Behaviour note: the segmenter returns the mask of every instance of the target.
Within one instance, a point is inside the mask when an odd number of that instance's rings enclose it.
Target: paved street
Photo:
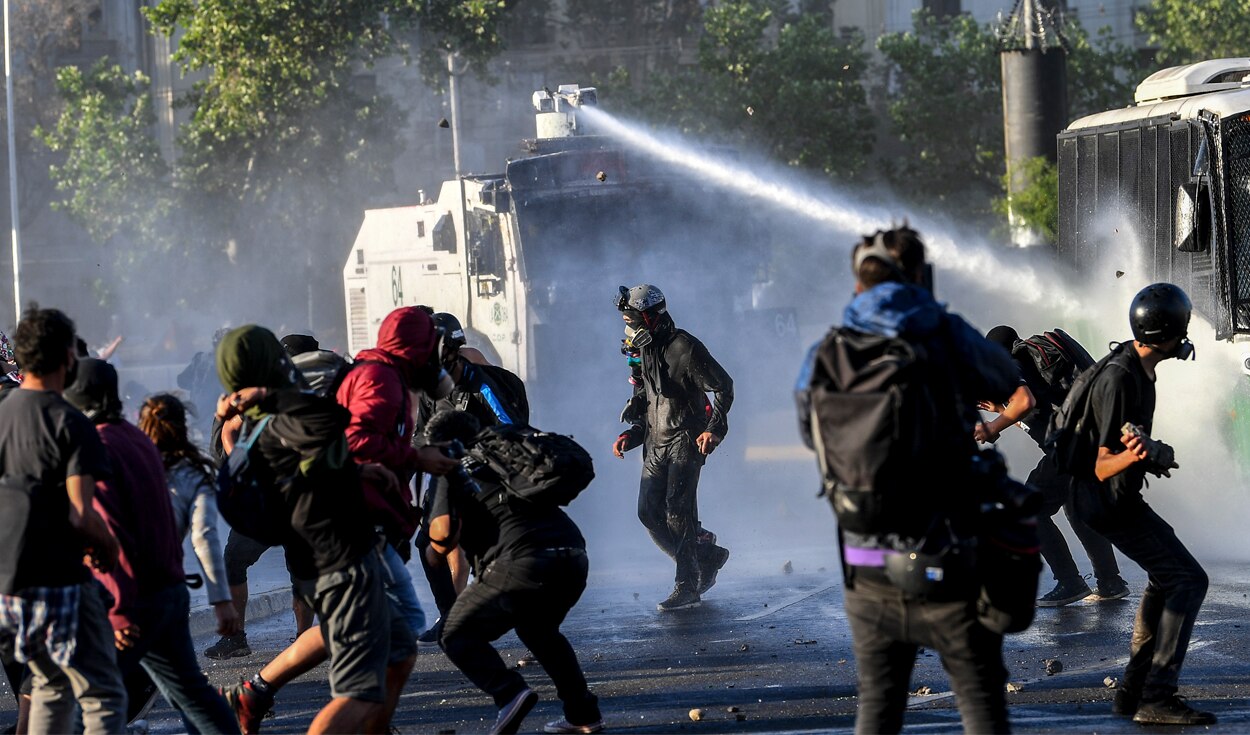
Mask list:
[[[855,707],[854,671],[837,574],[824,550],[812,547],[786,557],[758,553],[753,560],[736,556],[701,609],[660,615],[653,605],[669,591],[664,578],[647,578],[649,571],[624,565],[594,573],[587,593],[564,627],[578,651],[612,732],[767,732],[850,731]],[[1014,724],[1020,732],[1138,732],[1141,727],[1109,716],[1111,691],[1102,684],[1105,677],[1120,675],[1137,595],[1125,601],[1040,611],[1033,630],[1008,639],[1009,678],[1023,690],[1010,696]],[[1197,627],[1183,678],[1183,692],[1221,717],[1215,732],[1244,732],[1250,728],[1244,656],[1249,628],[1245,622],[1247,580],[1243,570],[1231,565],[1212,566],[1213,588]],[[489,701],[469,684],[434,647],[424,647],[395,722],[400,733],[484,733],[495,715]],[[931,693],[913,697],[907,719],[910,732],[959,732],[957,712],[938,658],[926,652],[918,660],[912,686]],[[322,668],[283,692],[266,732],[300,732],[328,695]],[[289,616],[275,616],[252,627],[253,656],[224,665],[206,661],[211,680],[223,684],[252,671],[289,641],[293,631]],[[521,731],[535,732],[561,714],[554,690],[540,668],[527,666],[523,671],[542,698]],[[179,723],[166,706],[153,710],[153,732],[177,732]],[[506,660],[514,661],[524,651],[511,634],[499,643]],[[1059,657],[1064,671],[1047,677],[1042,660]],[[1129,567],[1127,576],[1136,593],[1145,582],[1139,571]],[[691,722],[689,710],[703,708],[703,720]],[[792,561],[793,574],[782,573],[786,560]]]

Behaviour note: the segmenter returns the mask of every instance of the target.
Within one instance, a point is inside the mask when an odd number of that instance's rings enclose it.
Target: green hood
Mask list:
[[[227,391],[232,392],[249,387],[264,387],[274,389],[293,388],[297,383],[297,372],[281,344],[272,332],[265,328],[255,325],[245,325],[229,332],[223,337],[216,350],[216,364],[220,382]]]

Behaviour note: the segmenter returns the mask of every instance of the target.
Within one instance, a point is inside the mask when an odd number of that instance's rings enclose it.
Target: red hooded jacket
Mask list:
[[[428,314],[415,307],[401,307],[391,312],[380,326],[376,347],[357,353],[355,366],[347,374],[336,395],[337,401],[351,413],[351,421],[346,431],[349,450],[356,463],[379,463],[397,474],[403,495],[397,498],[385,488],[366,483],[363,487],[365,498],[375,522],[382,525],[389,539],[407,541],[415,532],[420,519],[408,483],[417,467],[417,451],[411,444],[414,424],[410,391],[416,391],[421,368],[428,363],[437,344],[435,327]]]

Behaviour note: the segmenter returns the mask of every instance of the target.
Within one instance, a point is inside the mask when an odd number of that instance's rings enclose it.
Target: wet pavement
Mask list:
[[[615,732],[850,732],[855,710],[854,664],[832,549],[813,546],[784,554],[738,549],[700,609],[660,614],[654,604],[665,597],[671,586],[653,564],[595,563],[589,588],[564,627],[600,700],[608,727]],[[1130,564],[1123,565],[1134,594],[1125,600],[1040,610],[1031,630],[1008,638],[1006,660],[1016,692],[1009,695],[1013,724],[1018,732],[1139,732],[1143,727],[1110,715],[1111,689],[1104,684],[1106,677],[1119,677],[1126,658],[1129,634],[1144,575]],[[1182,679],[1182,690],[1197,707],[1215,710],[1221,722],[1212,728],[1188,728],[1232,733],[1250,731],[1247,648],[1250,577],[1240,564],[1209,564],[1213,585],[1197,625]],[[466,681],[434,646],[425,646],[393,723],[400,733],[478,733],[487,731],[496,714],[488,699]],[[929,693],[912,697],[906,719],[908,732],[960,732],[959,718],[937,655],[924,651],[917,660],[911,689]],[[292,639],[291,617],[281,614],[251,625],[252,657],[225,662],[204,662],[211,680],[220,685],[252,673]],[[302,732],[328,696],[324,666],[283,690],[265,732]],[[562,716],[553,686],[538,665],[521,669],[541,698],[521,732],[540,732],[543,724]],[[152,732],[178,732],[180,722],[163,702],[152,713]],[[505,660],[513,663],[525,651],[511,633],[498,643]],[[1045,659],[1060,659],[1062,672],[1047,676]],[[698,723],[689,716],[695,707],[704,711]],[[1151,732],[1183,732],[1181,728],[1155,728]],[[788,560],[794,572],[782,571]]]

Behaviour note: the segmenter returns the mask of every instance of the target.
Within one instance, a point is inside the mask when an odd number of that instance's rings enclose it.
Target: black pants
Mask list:
[[[887,583],[858,579],[845,592],[845,608],[851,628],[858,683],[858,707],[855,730],[858,735],[900,732],[918,646],[937,651],[952,682],[965,733],[1006,733],[1010,731],[1005,696],[1007,673],[1002,657],[1003,637],[978,623],[974,601],[937,602],[907,598],[901,591]]]
[[[601,719],[597,698],[590,692],[574,650],[559,628],[568,612],[577,602],[585,588],[588,568],[585,552],[569,556],[533,557],[495,561],[458,597],[445,622],[440,644],[448,657],[474,684],[491,695],[497,707],[502,708],[526,687],[523,677],[505,664],[491,643],[515,627],[518,637],[543,667],[555,685],[567,720],[574,724],[591,724]]]
[[[643,466],[638,505],[638,517],[658,547],[676,561],[676,587],[697,590],[700,577],[700,549],[697,539],[700,526],[697,503],[697,488],[704,457],[698,450],[691,437],[660,447],[648,447]]]
[[[1069,503],[1071,478],[1058,472],[1050,456],[1043,456],[1026,481],[1028,485],[1039,489],[1043,496],[1043,507],[1038,516],[1038,533],[1042,555],[1058,583],[1074,583],[1080,581],[1082,576],[1062,533],[1053,520],[1053,516],[1063,507],[1070,524],[1090,560],[1095,577],[1099,583],[1111,583],[1119,580],[1120,574],[1112,545],[1106,538],[1091,528],[1073,513]]]
[[[1177,537],[1173,529],[1138,496],[1112,502],[1105,486],[1079,482],[1073,489],[1073,507],[1090,526],[1104,535],[1126,556],[1143,568],[1149,577],[1138,608],[1130,645],[1130,656],[1122,686],[1127,690],[1140,692],[1144,701],[1155,701],[1175,693],[1194,623],[1208,588],[1208,578],[1201,566]]]

